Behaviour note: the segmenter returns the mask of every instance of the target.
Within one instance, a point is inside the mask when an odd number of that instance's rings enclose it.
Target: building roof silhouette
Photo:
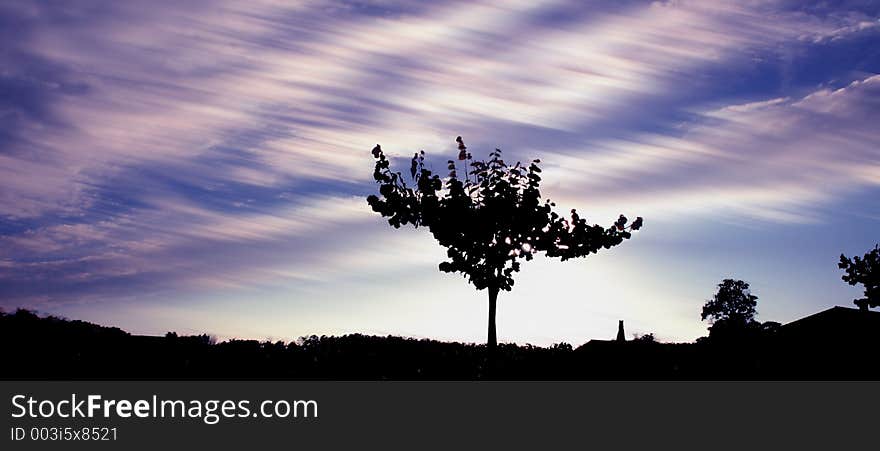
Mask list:
[[[862,310],[837,306],[782,325],[779,330],[781,338],[794,339],[815,342],[836,343],[847,342],[880,342],[880,312]]]

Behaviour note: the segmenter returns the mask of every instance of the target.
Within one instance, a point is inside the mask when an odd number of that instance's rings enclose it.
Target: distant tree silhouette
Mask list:
[[[855,256],[851,259],[847,258],[844,254],[841,254],[838,267],[847,273],[842,276],[842,280],[853,286],[861,283],[864,287],[864,298],[854,300],[854,303],[863,310],[880,306],[880,245],[875,245],[874,249],[866,253],[863,257]]]
[[[701,318],[710,322],[710,336],[722,333],[726,335],[740,332],[759,327],[760,323],[754,320],[758,296],[751,294],[748,283],[741,280],[725,279],[718,286],[718,290],[712,299],[708,300],[702,308]]]
[[[408,187],[401,173],[390,171],[390,162],[378,143],[372,151],[375,162],[374,177],[379,186],[379,196],[371,195],[367,200],[372,209],[388,219],[389,224],[397,228],[406,225],[427,227],[441,246],[446,247],[449,260],[440,263],[439,268],[442,272],[461,273],[479,290],[489,289],[488,348],[491,355],[497,344],[495,320],[497,297],[501,290],[510,291],[514,283],[513,274],[520,270],[520,259],[531,260],[539,251],[562,260],[586,256],[619,244],[642,226],[642,218],[638,218],[627,227],[627,218],[623,215],[610,227],[589,224],[573,209],[567,219],[552,211],[555,204],[548,199],[542,200],[539,190],[540,176],[539,159],[525,165],[518,162],[510,166],[503,160],[499,148],[490,153],[488,161],[473,161],[462,139],[458,136],[459,161],[470,161],[471,170],[465,173],[465,180],[460,179],[454,159],[447,162],[448,176],[445,180],[424,167],[425,151],[414,154],[409,172],[415,186]]]
[[[649,333],[645,334],[635,334],[633,340],[634,342],[647,343],[655,343],[656,339],[653,333]]]

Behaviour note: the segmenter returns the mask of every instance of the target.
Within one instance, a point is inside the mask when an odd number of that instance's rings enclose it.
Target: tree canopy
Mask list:
[[[541,168],[537,159],[527,164],[517,163],[510,165],[503,160],[501,150],[497,149],[490,153],[488,161],[473,161],[463,141],[459,136],[459,160],[469,160],[471,168],[463,181],[459,176],[454,159],[447,162],[448,176],[444,179],[424,167],[424,151],[415,154],[411,161],[412,187],[408,186],[402,174],[390,170],[390,162],[378,144],[372,151],[375,162],[374,178],[379,185],[379,196],[371,195],[367,200],[372,209],[388,219],[389,224],[397,228],[406,225],[428,228],[440,245],[446,247],[448,260],[439,265],[441,271],[462,273],[479,290],[492,286],[509,291],[514,283],[513,274],[520,270],[520,259],[530,260],[539,252],[565,260],[589,255],[603,248],[608,249],[631,237],[631,231],[639,229],[644,221],[640,217],[628,225],[628,219],[622,215],[609,227],[590,225],[573,208],[567,218],[553,211],[555,204],[548,199],[542,199],[539,189]]]
[[[756,308],[758,297],[751,293],[749,284],[743,280],[725,279],[718,285],[718,290],[712,299],[708,300],[703,307],[701,315],[702,320],[709,320],[713,326],[723,322],[726,327],[748,326],[755,322]]]
[[[847,258],[844,254],[841,254],[838,267],[846,272],[841,278],[849,284],[854,286],[861,283],[864,287],[864,298],[856,299],[853,302],[862,309],[874,308],[880,306],[880,245],[875,245],[874,249],[866,253],[863,257],[855,256],[851,259]]]

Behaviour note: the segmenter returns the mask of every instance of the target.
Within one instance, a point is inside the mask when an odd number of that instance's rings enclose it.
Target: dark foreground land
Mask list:
[[[132,335],[119,329],[50,317],[44,318],[27,311],[0,315],[0,350],[3,362],[0,379],[282,379],[437,380],[510,379],[543,380],[737,379],[850,380],[880,380],[880,336],[876,327],[880,313],[835,308],[759,335],[703,339],[695,343],[660,343],[649,341],[592,341],[575,349],[565,343],[548,348],[501,344],[491,370],[487,369],[486,346],[392,337],[349,335],[338,337],[306,337],[294,343],[231,340],[216,344],[207,336],[180,336],[170,333],[164,337]]]

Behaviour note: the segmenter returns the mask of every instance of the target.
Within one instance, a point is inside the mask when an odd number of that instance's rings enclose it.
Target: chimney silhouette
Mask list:
[[[616,341],[620,342],[624,342],[625,340],[624,327],[624,322],[623,320],[619,320],[619,324],[618,331],[616,339]]]

